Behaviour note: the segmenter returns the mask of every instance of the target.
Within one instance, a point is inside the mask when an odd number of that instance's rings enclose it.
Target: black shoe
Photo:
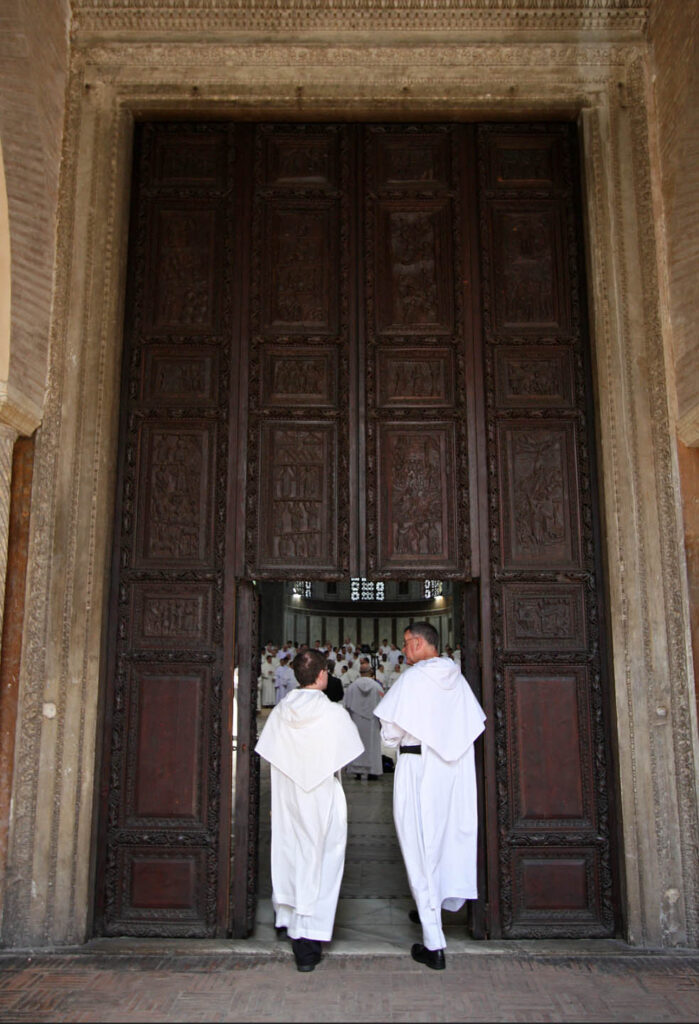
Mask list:
[[[275,926],[275,930],[276,938],[282,940],[287,938],[287,931],[286,926],[281,926],[279,927]]]
[[[446,965],[444,953],[444,949],[432,950],[428,950],[422,943],[415,943],[411,949],[411,955],[414,960],[425,965],[430,968],[436,970],[444,970]]]
[[[301,938],[292,940],[292,947],[296,962],[298,972],[311,972],[320,961],[322,957],[320,942],[316,940],[312,940]]]
[[[368,774],[367,777],[368,781],[374,781],[378,780],[378,775],[374,774]]]
[[[411,909],[408,914],[410,921],[416,924],[421,924],[420,919],[418,911],[414,909]]]

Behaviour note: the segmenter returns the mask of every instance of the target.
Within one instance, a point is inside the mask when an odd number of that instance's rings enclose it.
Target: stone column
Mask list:
[[[18,435],[17,429],[8,424],[0,422],[0,655],[1,657],[2,627],[4,608],[5,584],[7,561],[7,553],[11,492],[12,463],[14,443]]]

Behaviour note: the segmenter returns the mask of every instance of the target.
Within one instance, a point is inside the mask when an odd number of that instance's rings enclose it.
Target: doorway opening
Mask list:
[[[336,582],[300,581],[262,581],[255,586],[259,604],[259,667],[256,706],[258,736],[276,700],[274,676],[279,665],[289,661],[302,646],[321,648],[326,655],[331,673],[340,679],[344,691],[358,675],[361,658],[368,660],[374,677],[385,692],[407,668],[402,650],[403,632],[413,621],[427,620],[439,631],[441,656],[452,658],[462,666],[473,661],[469,636],[478,634],[478,622],[464,630],[464,592],[471,584],[440,580],[380,581],[349,579]],[[333,943],[341,948],[354,942],[384,948],[405,948],[419,937],[419,930],[407,917],[414,906],[393,821],[392,805],[395,752],[383,747],[381,772],[376,779],[343,770],[342,779],[348,810],[348,832],[344,871],[335,922]],[[271,824],[270,771],[265,761],[259,761],[259,835],[254,938],[261,942],[275,938],[270,859]],[[485,937],[482,926],[483,891],[479,902],[467,902],[460,912],[444,914],[450,945]],[[477,692],[480,679],[469,679]]]

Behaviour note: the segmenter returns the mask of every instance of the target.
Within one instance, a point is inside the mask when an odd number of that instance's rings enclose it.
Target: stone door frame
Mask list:
[[[698,746],[675,441],[668,403],[662,251],[655,227],[657,147],[648,116],[647,54],[645,44],[566,43],[480,44],[423,40],[419,43],[282,43],[78,41],[73,50],[67,106],[47,395],[36,458],[27,608],[3,927],[3,942],[13,946],[70,944],[91,936],[97,773],[104,711],[101,686],[114,502],[118,409],[133,122],[141,118],[421,120],[578,119],[581,137],[588,282],[611,648],[612,706],[626,939],[642,946],[684,945],[699,942],[699,899],[696,772]]]

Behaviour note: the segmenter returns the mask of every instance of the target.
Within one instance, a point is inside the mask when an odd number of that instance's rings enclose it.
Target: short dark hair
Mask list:
[[[325,655],[316,650],[307,648],[298,653],[291,664],[296,678],[301,688],[311,685],[315,682],[320,672],[326,669],[327,662]]]
[[[437,649],[439,648],[439,635],[436,629],[430,623],[423,621],[411,623],[403,632],[408,632],[415,636],[420,636],[430,645]]]

